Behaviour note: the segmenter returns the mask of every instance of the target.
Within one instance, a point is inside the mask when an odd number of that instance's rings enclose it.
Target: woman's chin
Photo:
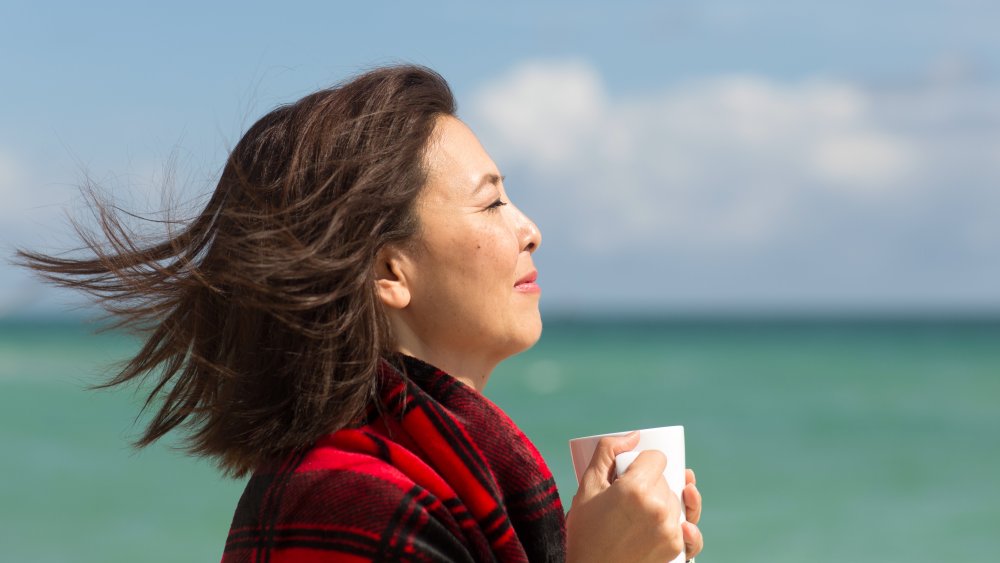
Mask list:
[[[513,351],[507,356],[512,356],[525,351],[535,345],[541,337],[542,329],[542,321],[540,315],[536,314],[534,318],[529,322],[522,326],[517,336],[512,343]]]

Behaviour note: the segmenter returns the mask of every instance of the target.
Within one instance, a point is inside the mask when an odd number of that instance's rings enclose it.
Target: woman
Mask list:
[[[229,475],[252,475],[236,510],[223,561],[668,561],[686,547],[690,557],[703,547],[696,527],[702,503],[691,474],[684,496],[690,524],[678,525],[680,504],[660,476],[666,460],[654,452],[642,454],[623,476],[612,484],[614,456],[635,446],[637,435],[603,441],[565,518],[549,469],[528,439],[480,392],[498,362],[531,346],[540,337],[539,293],[532,255],[542,241],[537,227],[510,203],[500,173],[471,131],[456,117],[453,96],[442,78],[424,67],[402,66],[378,69],[275,110],[253,125],[231,153],[214,193],[201,215],[160,243],[144,246],[104,203],[96,201],[105,242],[78,229],[93,257],[75,259],[20,252],[23,262],[57,283],[92,293],[127,326],[146,333],[145,346],[107,386],[147,377],[156,381],[147,403],[160,406],[137,444],[147,445],[180,425],[187,427],[191,453],[213,457]]]

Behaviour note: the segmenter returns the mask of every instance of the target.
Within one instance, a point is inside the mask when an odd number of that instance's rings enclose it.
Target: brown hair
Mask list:
[[[230,154],[214,193],[199,217],[157,243],[144,245],[136,232],[125,225],[115,207],[89,191],[103,236],[96,236],[74,223],[89,255],[79,259],[18,250],[18,261],[56,284],[88,292],[118,319],[115,325],[139,331],[145,338],[143,347],[103,387],[150,379],[153,385],[145,404],[159,407],[135,445],[146,446],[182,424],[188,431],[188,451],[215,458],[223,471],[240,477],[263,462],[311,445],[322,435],[348,425],[362,414],[372,394],[379,359],[392,349],[391,333],[375,290],[374,262],[381,247],[410,240],[418,228],[413,204],[425,181],[424,152],[438,116],[455,114],[454,98],[445,80],[429,69],[413,65],[375,69],[334,88],[317,92],[268,113],[248,130]]]

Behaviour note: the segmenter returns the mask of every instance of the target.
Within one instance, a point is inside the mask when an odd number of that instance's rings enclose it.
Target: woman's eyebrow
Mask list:
[[[505,178],[505,176],[489,173],[483,176],[473,191],[474,195],[486,186],[491,184],[495,186],[500,184]]]

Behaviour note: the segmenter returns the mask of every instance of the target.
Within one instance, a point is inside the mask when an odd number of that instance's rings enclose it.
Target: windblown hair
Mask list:
[[[152,384],[144,407],[157,409],[135,445],[146,446],[180,425],[185,428],[189,452],[214,458],[226,473],[240,477],[266,461],[313,444],[320,436],[349,425],[362,415],[373,392],[379,359],[392,349],[392,335],[375,287],[374,268],[377,252],[387,244],[406,244],[419,230],[413,205],[427,177],[423,157],[438,116],[455,114],[455,100],[445,80],[431,70],[413,65],[377,69],[274,110],[255,123],[233,149],[210,200],[199,216],[156,243],[144,243],[111,203],[90,197],[102,232],[98,236],[74,223],[87,251],[83,258],[18,251],[18,261],[56,284],[88,292],[116,318],[116,326],[139,331],[145,344],[104,386],[147,380]]]

